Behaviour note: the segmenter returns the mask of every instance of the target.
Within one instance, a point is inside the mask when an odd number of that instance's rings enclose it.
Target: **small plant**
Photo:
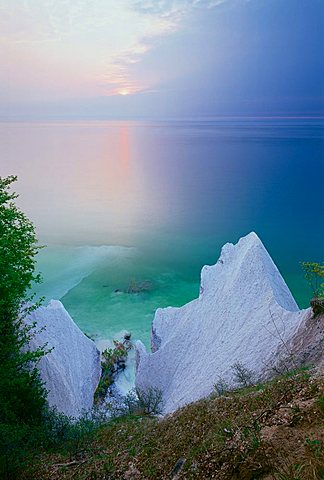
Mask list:
[[[102,352],[102,367],[105,369],[109,369],[117,366],[122,363],[124,364],[126,361],[128,353],[128,348],[121,342],[113,339],[114,348],[108,348]]]
[[[321,440],[317,439],[311,439],[307,437],[305,441],[305,445],[314,453],[315,457],[319,457],[321,453],[322,449],[322,447]]]
[[[261,437],[260,433],[261,429],[260,425],[255,419],[251,425],[243,427],[242,432],[242,436],[248,441],[248,445],[250,450],[256,450],[260,447],[261,443]]]
[[[108,389],[112,384],[114,382],[114,378],[118,373],[126,368],[126,364],[128,353],[131,347],[131,344],[128,340],[123,342],[113,340],[114,348],[108,348],[102,352],[102,359],[101,363],[102,371],[101,377],[97,388],[94,397],[96,403],[102,401],[105,397],[107,393]]]
[[[126,413],[131,415],[132,414],[136,413],[139,409],[139,402],[135,387],[134,389],[133,387],[127,394],[124,398],[124,404],[126,409]]]
[[[100,379],[96,390],[94,395],[94,399],[95,403],[102,401],[105,397],[107,393],[108,389],[111,385],[113,381],[112,380],[109,375],[103,375],[103,373]]]
[[[305,277],[312,291],[315,298],[324,299],[324,263],[310,262],[302,262],[302,267],[305,273]]]
[[[150,387],[145,390],[137,388],[129,391],[124,400],[125,407],[128,414],[151,415],[157,415],[163,413],[163,398],[162,391],[155,387]]]
[[[317,404],[322,414],[324,414],[324,397],[320,397],[317,401]]]
[[[308,262],[303,262],[302,267],[305,272],[305,277],[313,293],[313,297],[310,301],[314,316],[324,312],[324,263]]]
[[[112,459],[108,458],[103,465],[103,469],[106,474],[113,474],[115,470],[114,464]]]
[[[235,362],[231,367],[231,369],[233,373],[233,378],[238,387],[248,387],[252,385],[253,385],[254,376],[253,372],[246,367],[240,362]]]
[[[301,476],[304,469],[304,465],[299,464],[295,464],[291,465],[290,464],[286,464],[277,469],[277,471],[274,478],[277,480],[302,480]]]
[[[227,383],[222,377],[218,377],[218,379],[216,383],[214,385],[214,390],[217,396],[222,396],[226,394],[230,389],[229,385]]]
[[[161,414],[163,410],[163,398],[162,391],[155,387],[150,387],[145,390],[141,389],[135,389],[139,400],[139,406],[143,409],[143,413],[148,415],[155,414],[153,415]]]

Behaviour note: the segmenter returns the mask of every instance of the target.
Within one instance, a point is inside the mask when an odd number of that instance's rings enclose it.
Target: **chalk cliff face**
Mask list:
[[[47,307],[41,307],[31,314],[28,319],[28,323],[36,322],[38,332],[29,344],[32,349],[43,345],[47,342],[47,349],[54,349],[41,359],[39,366],[41,377],[44,382],[49,393],[48,398],[49,404],[69,416],[79,417],[83,411],[89,411],[93,404],[93,395],[99,381],[101,372],[100,355],[93,341],[86,337],[78,327],[60,302],[52,300]]]
[[[137,342],[137,361],[136,386],[143,389],[153,386],[162,390],[165,402],[165,413],[170,412],[186,404],[208,395],[213,390],[213,386],[221,377],[230,384],[234,381],[231,367],[235,362],[239,362],[259,376],[265,375],[273,363],[273,359],[280,346],[284,345],[295,333],[306,317],[310,314],[309,309],[300,311],[280,273],[257,235],[252,232],[235,245],[228,243],[222,249],[220,257],[215,265],[203,267],[201,274],[201,284],[199,298],[179,308],[170,307],[157,310],[152,325],[152,354],[147,353],[142,342]]]

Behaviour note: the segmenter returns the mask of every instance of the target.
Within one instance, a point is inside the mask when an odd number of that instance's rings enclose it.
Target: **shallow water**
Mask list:
[[[16,188],[21,195],[19,203],[35,224],[41,242],[49,245],[39,254],[39,266],[45,281],[38,289],[38,293],[50,298],[60,298],[79,326],[98,341],[119,336],[126,329],[149,345],[150,323],[156,308],[169,305],[178,306],[198,295],[200,269],[205,264],[216,262],[222,245],[227,241],[234,242],[252,230],[258,233],[283,275],[301,307],[307,306],[310,293],[298,263],[304,260],[323,261],[324,214],[323,189],[324,175],[322,121],[306,119],[222,119],[213,121],[135,122],[97,122],[0,124],[0,139],[2,146],[1,175],[16,174],[20,177]]]

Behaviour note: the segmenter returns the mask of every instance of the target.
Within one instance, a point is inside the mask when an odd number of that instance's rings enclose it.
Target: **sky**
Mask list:
[[[209,117],[227,115],[296,116],[319,116],[323,115],[324,0],[0,0],[0,119],[33,118],[99,118],[168,117]]]

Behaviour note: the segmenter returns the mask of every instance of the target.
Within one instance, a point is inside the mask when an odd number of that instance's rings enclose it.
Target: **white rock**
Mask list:
[[[235,245],[228,243],[222,249],[220,258],[215,265],[203,267],[201,274],[201,284],[199,298],[179,308],[166,308],[157,310],[152,325],[152,353],[148,355],[142,342],[137,342],[137,359],[136,386],[143,389],[153,386],[162,390],[165,403],[165,413],[170,412],[186,404],[206,396],[212,392],[214,385],[220,376],[230,384],[234,381],[231,366],[238,361],[260,377],[272,364],[273,358],[279,347],[292,337],[305,317],[309,314],[309,309],[300,311],[286,284],[258,236],[252,232]]]
[[[40,373],[48,391],[48,401],[50,405],[57,407],[58,411],[74,417],[79,417],[83,411],[89,411],[93,404],[93,396],[99,381],[101,373],[100,355],[93,341],[84,335],[67,312],[61,302],[52,300],[47,307],[40,307],[27,318],[28,323],[36,322],[38,332],[29,344],[32,349],[47,344],[47,349],[54,349],[41,359],[39,365]]]

